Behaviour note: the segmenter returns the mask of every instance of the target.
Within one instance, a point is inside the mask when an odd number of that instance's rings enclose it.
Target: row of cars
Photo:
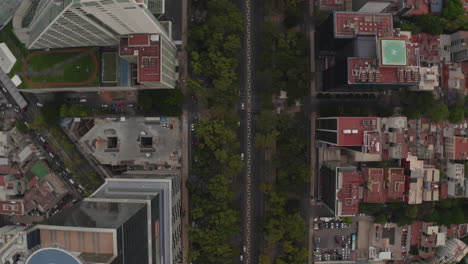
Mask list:
[[[402,246],[401,250],[402,254],[404,260],[406,260],[408,253],[409,249],[409,245],[407,248],[408,234],[408,230],[406,227],[402,229],[401,246]]]
[[[348,228],[349,226],[349,225],[343,222],[338,220],[339,221],[334,221],[318,223],[318,228],[321,229],[326,229],[343,228]]]

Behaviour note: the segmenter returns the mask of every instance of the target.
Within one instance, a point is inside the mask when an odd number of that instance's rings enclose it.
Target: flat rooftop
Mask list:
[[[359,210],[359,189],[362,182],[361,173],[359,170],[354,172],[344,172],[340,175],[335,176],[338,178],[337,183],[338,190],[336,195],[337,207],[337,212],[341,215],[356,215]]]
[[[373,152],[378,148],[377,145],[379,141],[375,142],[371,140],[378,140],[378,137],[375,137],[374,132],[378,132],[378,117],[338,117],[338,146],[363,146],[366,144],[365,140],[369,135],[370,144],[373,144],[373,146],[368,146],[370,150],[375,150]]]
[[[145,117],[133,117],[118,121],[113,121],[105,119],[94,119],[94,125],[79,141],[101,164],[112,165],[140,165],[163,166],[166,168],[175,168],[180,165],[181,151],[181,147],[180,124],[178,118],[167,118],[165,122],[153,123],[146,122]],[[163,124],[172,125],[172,129],[163,126]],[[144,143],[142,145],[142,138]]]
[[[390,168],[386,170],[386,179],[388,184],[387,193],[387,199],[390,201],[399,201],[399,202],[403,201],[404,194],[405,188],[405,182],[404,169],[402,168]]]
[[[454,160],[468,160],[468,138],[462,137],[454,136],[454,143],[455,147],[454,154]]]
[[[378,60],[375,58],[364,58],[348,57],[348,84],[383,84],[414,85],[420,83],[421,75],[419,71],[419,67],[380,67]]]
[[[381,39],[380,42],[381,66],[407,66],[407,59],[406,40],[402,39]]]
[[[348,12],[334,12],[334,30],[335,38],[354,38],[358,36],[366,36],[389,37],[393,37],[393,19],[391,14],[370,13]]]
[[[125,57],[136,57],[138,70],[137,81],[141,83],[150,82],[159,82],[161,79],[161,50],[160,35],[140,34],[138,35],[131,35],[121,38],[120,45],[120,56]]]
[[[386,201],[387,195],[384,176],[384,169],[380,168],[362,168],[364,180],[366,181],[366,186],[364,190],[364,194],[363,199],[364,202],[373,203],[385,203]]]
[[[41,228],[39,229],[41,241],[41,246],[51,246],[57,243],[67,249],[73,252],[82,252],[99,254],[110,255],[118,254],[114,251],[113,244],[114,246],[114,234],[111,232],[98,232],[86,231],[64,230],[47,229]]]
[[[113,229],[118,228],[147,204],[139,203],[102,202],[94,201],[82,201],[69,208],[40,223],[41,226],[50,226],[71,227],[71,230],[76,227],[89,228],[104,228]],[[66,230],[66,228],[61,228],[61,230]]]

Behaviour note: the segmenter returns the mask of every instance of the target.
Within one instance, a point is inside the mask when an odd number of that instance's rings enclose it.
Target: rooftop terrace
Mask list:
[[[159,82],[161,79],[161,55],[160,36],[158,35],[140,34],[142,35],[131,35],[127,37],[123,37],[120,42],[120,55],[123,57],[136,57],[138,68],[138,82],[142,83],[149,82]]]
[[[354,38],[358,36],[368,36],[389,37],[393,37],[393,20],[391,14],[362,13],[354,12],[335,12],[334,17],[334,32],[336,38]]]

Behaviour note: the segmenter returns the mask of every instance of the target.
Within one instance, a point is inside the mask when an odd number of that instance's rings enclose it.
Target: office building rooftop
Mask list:
[[[124,57],[131,56],[137,57],[138,76],[137,77],[138,82],[142,83],[149,82],[159,82],[161,79],[161,54],[160,35],[141,34],[139,35],[131,35],[126,37],[122,37],[120,41],[120,56]]]
[[[348,12],[334,12],[334,30],[335,38],[354,38],[358,36],[366,36],[389,37],[393,37],[393,20],[391,14],[370,13]]]

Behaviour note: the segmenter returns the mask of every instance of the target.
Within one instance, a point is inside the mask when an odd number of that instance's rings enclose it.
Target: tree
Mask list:
[[[442,102],[437,102],[435,105],[427,110],[427,113],[430,119],[434,122],[439,122],[445,120],[449,117],[449,112],[448,108],[446,104]]]
[[[416,218],[418,214],[418,207],[416,206],[407,206],[405,209],[405,214],[408,218],[412,219],[416,219]]]
[[[19,120],[16,120],[15,123],[16,130],[22,134],[25,134],[27,132],[28,128],[25,123]]]
[[[459,0],[444,0],[444,4],[442,14],[444,17],[450,20],[454,20],[460,16],[464,16],[465,12],[462,2]]]
[[[261,264],[271,264],[271,261],[267,255],[262,254],[258,256],[260,257],[259,258],[258,263]]]
[[[443,33],[443,25],[440,18],[436,16],[429,14],[425,14],[423,15],[419,15],[415,17],[416,25],[420,26],[422,31],[433,35],[438,35]]]
[[[44,124],[48,127],[56,126],[57,125],[60,118],[60,105],[52,103],[45,105],[42,109],[42,113],[44,120]]]
[[[375,222],[381,224],[385,224],[388,220],[386,215],[384,214],[378,214],[375,218]]]
[[[422,31],[420,27],[414,24],[406,23],[402,23],[400,26],[401,30],[406,31],[410,31],[414,34],[418,34]]]
[[[456,106],[450,109],[449,121],[452,123],[459,123],[463,121],[465,115],[464,108],[460,106]]]

